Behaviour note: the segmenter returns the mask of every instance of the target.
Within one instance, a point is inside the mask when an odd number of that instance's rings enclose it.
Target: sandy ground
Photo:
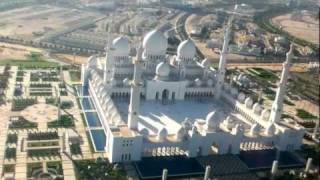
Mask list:
[[[77,10],[69,9],[46,5],[36,5],[27,8],[23,8],[0,12],[0,35],[7,36],[21,37],[30,39],[34,40],[41,37],[46,34],[63,30],[69,27],[82,22],[86,20],[98,18],[97,14],[89,12],[84,12]]]
[[[273,23],[284,28],[284,30],[295,36],[314,43],[319,44],[319,21],[311,17],[309,13],[305,12],[300,15],[287,14],[276,17],[272,19]]]
[[[44,49],[30,47],[16,44],[1,43],[0,41],[0,60],[15,59],[24,60],[26,55],[30,54],[30,52],[37,52],[45,54],[47,54]],[[74,57],[73,55],[65,54],[55,54],[51,53],[50,56],[55,59],[68,63],[72,63],[75,62],[77,64],[82,64],[87,62],[88,57],[84,56],[75,56],[75,61],[74,61]]]
[[[258,67],[271,70],[274,71],[282,71],[283,67],[284,66],[280,63],[248,63],[242,64],[232,63],[228,63],[227,66],[229,68],[248,69],[246,68]],[[290,70],[293,72],[306,72],[308,69],[308,63],[294,63]]]
[[[88,58],[89,57],[83,56],[77,56],[77,55],[75,56],[67,54],[51,54],[51,57],[55,58],[67,63],[74,63],[79,65],[81,64],[85,64],[87,62]]]
[[[25,56],[29,54],[31,53],[29,52],[42,52],[42,50],[35,48],[19,45],[5,43],[1,43],[0,41],[0,62],[1,60],[14,59],[21,59],[21,60],[25,59]]]

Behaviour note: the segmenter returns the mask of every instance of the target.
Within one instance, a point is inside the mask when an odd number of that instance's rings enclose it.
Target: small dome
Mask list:
[[[194,42],[190,39],[188,39],[180,43],[180,45],[179,45],[177,50],[177,54],[179,57],[188,58],[194,58],[194,57],[196,53],[196,48]]]
[[[265,134],[268,136],[273,136],[274,135],[276,131],[276,127],[275,127],[274,123],[270,123],[266,128],[265,130]]]
[[[209,60],[208,59],[204,59],[203,61],[202,59],[201,65],[204,67],[210,67],[211,64]]]
[[[166,53],[167,48],[168,44],[167,39],[164,35],[164,34],[157,30],[153,30],[146,35],[143,40],[143,47],[145,50],[147,54],[156,55],[161,55]]]
[[[263,120],[268,120],[270,116],[270,110],[266,109],[262,110],[262,111],[261,115]]]
[[[245,105],[246,107],[251,109],[253,104],[253,99],[252,101],[251,97],[249,97],[245,99]]]
[[[123,36],[119,37],[113,40],[112,44],[114,51],[113,50],[114,56],[128,56],[130,52],[130,47],[128,38],[127,38]]]
[[[202,85],[202,81],[198,78],[196,80],[195,78],[195,83],[197,87],[200,87]]]
[[[222,119],[222,115],[220,111],[212,111],[214,112],[210,112],[206,117],[206,124],[208,129],[215,129],[219,126],[220,122]]]
[[[161,141],[165,140],[166,136],[167,138],[168,133],[166,129],[167,128],[162,128],[162,129],[158,131],[157,137],[159,141]]]
[[[157,65],[156,70],[156,75],[161,77],[165,77],[169,76],[170,72],[170,67],[168,63],[164,62],[161,62]]]
[[[259,103],[255,103],[253,106],[253,110],[255,114],[260,115],[262,110],[262,108],[260,104]]]
[[[255,124],[252,125],[250,129],[250,135],[253,136],[257,136],[259,134],[260,130],[260,129],[259,125],[255,123]]]
[[[145,128],[144,128],[140,130],[140,134],[142,134],[144,136],[148,136],[149,135],[149,131]]]
[[[238,96],[238,101],[242,103],[244,103],[246,97],[244,93],[242,92],[240,92]]]

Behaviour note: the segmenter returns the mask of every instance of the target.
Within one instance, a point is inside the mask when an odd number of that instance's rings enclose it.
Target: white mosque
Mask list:
[[[241,92],[231,83],[225,82],[226,62],[225,58],[228,47],[230,31],[228,27],[226,31],[218,69],[212,68],[208,60],[200,60],[196,58],[196,48],[194,42],[190,39],[181,42],[177,50],[177,55],[173,56],[166,54],[167,44],[167,39],[159,30],[153,30],[144,37],[142,44],[138,49],[136,57],[130,57],[130,41],[125,37],[116,38],[107,48],[106,57],[90,57],[87,64],[82,66],[82,79],[83,87],[87,89],[95,107],[106,134],[106,143],[105,150],[110,162],[139,161],[142,157],[151,156],[164,156],[185,155],[189,157],[205,156],[211,154],[223,154],[228,153],[237,154],[242,150],[251,150],[269,148],[276,148],[282,151],[290,151],[300,148],[305,130],[299,125],[281,119],[284,97],[286,89],[286,84],[293,54],[291,48],[283,65],[283,70],[275,100],[271,109],[254,102],[250,97]]]

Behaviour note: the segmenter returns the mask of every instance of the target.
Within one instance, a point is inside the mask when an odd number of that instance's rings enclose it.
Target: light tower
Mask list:
[[[222,88],[224,83],[226,68],[226,55],[228,51],[228,47],[230,39],[230,29],[232,25],[233,17],[233,15],[232,15],[227,25],[224,36],[224,40],[222,49],[220,52],[220,57],[218,71],[217,81],[215,87],[214,95],[215,99],[219,99],[221,94]],[[235,8],[236,9],[237,5]]]
[[[280,81],[278,87],[275,99],[272,106],[270,118],[270,122],[272,122],[276,123],[280,121],[283,110],[283,104],[286,88],[286,84],[288,79],[290,68],[292,64],[291,62],[293,55],[293,46],[291,43],[289,52],[286,55],[286,60],[283,64],[283,68]]]
[[[128,127],[131,129],[137,129],[138,123],[139,114],[140,100],[140,87],[142,83],[141,81],[142,69],[143,64],[142,57],[143,50],[142,46],[140,46],[137,52],[137,56],[133,63],[134,63],[134,75],[133,80],[131,83],[131,91],[129,108],[128,113],[129,111],[128,118]]]

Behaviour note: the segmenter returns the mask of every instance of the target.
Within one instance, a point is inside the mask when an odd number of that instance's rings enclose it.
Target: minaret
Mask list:
[[[137,52],[137,56],[135,61],[133,62],[134,64],[134,75],[133,80],[131,83],[131,91],[129,108],[128,113],[129,111],[128,118],[128,127],[131,129],[137,129],[138,123],[139,114],[140,100],[140,93],[141,79],[143,62],[142,59],[142,55],[143,51],[142,46],[140,46]]]
[[[293,55],[293,45],[291,44],[289,52],[286,55],[286,60],[283,64],[283,68],[280,81],[278,87],[275,99],[272,106],[270,118],[270,122],[274,122],[276,123],[280,121],[283,110],[283,103],[286,90],[286,85],[288,78],[291,65],[292,65],[291,62]]]
[[[235,5],[233,14],[230,17],[229,21],[228,21],[224,36],[224,40],[223,44],[222,51],[220,51],[220,57],[218,70],[218,74],[217,81],[215,86],[214,95],[215,99],[219,99],[221,94],[222,88],[224,83],[226,68],[226,55],[228,51],[228,49],[230,38],[230,33],[234,17],[234,15],[237,11],[238,7],[238,5]]]
[[[112,51],[113,51],[110,35],[111,37],[111,30],[110,30],[111,28],[109,27],[108,31],[107,46],[105,47],[106,55],[105,62],[104,73],[103,80],[106,85],[110,80],[112,77],[111,61],[113,56]]]
[[[231,22],[230,20],[225,31],[224,41],[223,44],[222,51],[220,51],[220,59],[219,63],[217,81],[215,87],[214,95],[215,99],[219,99],[221,94],[222,88],[224,83],[226,68],[226,54],[227,54],[230,37],[230,34]]]

